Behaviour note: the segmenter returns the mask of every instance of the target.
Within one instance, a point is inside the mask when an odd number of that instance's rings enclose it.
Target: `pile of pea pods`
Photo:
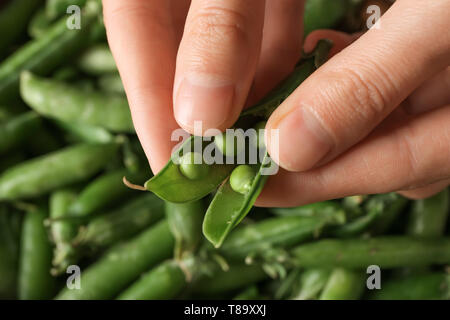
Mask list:
[[[397,194],[359,195],[291,208],[258,208],[253,205],[268,178],[260,172],[271,162],[268,153],[255,165],[195,164],[196,152],[181,153],[180,163],[172,160],[154,177],[135,133],[124,89],[106,39],[100,0],[12,0],[0,4],[0,30],[10,30],[0,37],[0,299],[47,299],[80,300],[116,299],[131,300],[170,299],[291,299],[295,300],[404,299],[450,299],[450,228],[447,219],[450,212],[450,195],[447,189],[426,200],[410,201]],[[291,74],[260,102],[243,112],[236,127],[260,129],[276,107],[324,62],[333,43],[323,39],[311,54],[304,55]],[[357,15],[367,0],[307,0],[305,17],[305,34],[322,27],[355,32],[362,27]],[[81,9],[83,28],[68,31],[66,8],[77,4]],[[239,150],[227,147],[228,139],[220,134],[213,141],[224,157],[233,157]],[[257,150],[265,150],[263,137],[259,137],[254,146]],[[183,146],[194,145],[196,137],[190,137]]]

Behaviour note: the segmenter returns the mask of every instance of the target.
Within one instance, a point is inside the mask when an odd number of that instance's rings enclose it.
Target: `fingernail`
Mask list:
[[[211,83],[195,83],[187,78],[182,80],[177,93],[174,106],[175,118],[180,126],[189,131],[193,130],[195,121],[202,121],[202,129],[220,128],[228,119],[231,115],[232,106],[235,93],[234,85],[215,85]]]
[[[321,160],[322,160],[331,149],[332,145],[330,140],[315,117],[308,112],[301,108],[297,108],[283,117],[276,126],[279,130],[279,135],[280,139],[279,146],[279,154],[273,158],[286,170],[299,172],[308,170],[315,166]]]

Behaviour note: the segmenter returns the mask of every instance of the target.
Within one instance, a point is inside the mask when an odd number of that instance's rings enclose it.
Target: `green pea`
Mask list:
[[[199,153],[194,152],[190,152],[182,156],[180,160],[180,170],[183,175],[189,179],[193,180],[197,180],[203,178],[208,174],[209,170],[209,166],[203,162],[202,155]]]
[[[243,152],[245,148],[244,139],[245,138],[242,132],[238,131],[233,132],[226,130],[228,131],[214,137],[214,140],[217,147],[222,154],[229,157],[234,157]]]
[[[247,165],[240,165],[234,169],[230,177],[230,184],[232,189],[236,192],[243,194],[245,194],[250,191],[255,176],[255,172],[251,166]]]
[[[261,149],[264,148],[265,148],[265,144],[264,131],[267,123],[266,121],[260,121],[262,122],[258,122],[254,127],[254,128],[256,131],[256,139],[255,144],[256,142],[256,147]]]

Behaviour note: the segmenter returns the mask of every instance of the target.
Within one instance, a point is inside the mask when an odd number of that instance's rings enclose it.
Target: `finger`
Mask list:
[[[194,133],[194,121],[202,121],[202,131],[212,128],[223,130],[232,125],[236,120],[245,102],[255,71],[260,51],[260,46],[262,35],[265,0],[192,0],[183,36],[177,57],[177,63],[174,92],[173,96],[175,117],[180,126],[189,132]]]
[[[172,14],[172,18],[175,31],[175,40],[178,45],[181,40],[187,15],[191,2],[191,0],[170,0],[170,10]]]
[[[334,158],[365,137],[415,89],[425,80],[438,73],[448,64],[450,36],[448,32],[450,21],[444,5],[424,6],[422,1],[413,0],[409,1],[397,1],[394,5],[381,19],[381,29],[373,28],[327,63],[301,85],[274,113],[268,123],[267,129],[279,129],[280,141],[289,140],[290,144],[279,144],[279,153],[268,139],[268,149],[272,157],[284,168],[291,171],[304,171],[325,163]],[[444,32],[442,39],[437,40],[429,35]],[[433,16],[433,24],[429,20],[429,16]],[[413,33],[409,30],[419,30]]]
[[[415,114],[419,114],[425,112],[450,104],[450,67],[447,68],[434,77],[427,81],[412,93],[408,98],[404,108],[408,113]]]
[[[302,51],[303,29],[303,24],[304,0],[266,0],[266,5],[261,54],[252,89],[252,94],[250,103],[254,103],[267,93],[271,89],[291,72],[301,56]]]
[[[446,188],[450,185],[450,180],[446,180],[432,184],[429,185],[425,187],[411,190],[401,191],[396,192],[404,196],[413,200],[424,199],[432,196],[438,193]]]
[[[159,171],[170,156],[172,147],[171,140],[171,134],[178,126],[173,116],[171,105],[172,98],[173,78],[175,67],[176,46],[168,2],[163,2],[132,0],[125,1],[103,0],[105,22],[109,43],[118,67],[127,95],[135,127],[144,150],[155,173]]]
[[[293,206],[358,194],[371,194],[418,188],[441,181],[450,179],[450,128],[449,124],[450,114],[450,105],[424,114],[419,117],[407,115],[399,109],[396,115],[381,125],[362,143],[354,147],[333,161],[321,167],[302,173],[294,173],[282,170],[279,174],[270,178],[258,201],[258,205],[265,206]]]

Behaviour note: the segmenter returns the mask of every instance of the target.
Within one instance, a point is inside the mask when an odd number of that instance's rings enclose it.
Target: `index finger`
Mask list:
[[[136,131],[154,173],[158,172],[169,159],[174,142],[171,142],[171,133],[179,127],[174,119],[172,108],[172,93],[176,53],[177,48],[170,10],[170,1],[152,1],[130,0],[125,1],[103,0],[104,17],[109,43],[123,81]]]

